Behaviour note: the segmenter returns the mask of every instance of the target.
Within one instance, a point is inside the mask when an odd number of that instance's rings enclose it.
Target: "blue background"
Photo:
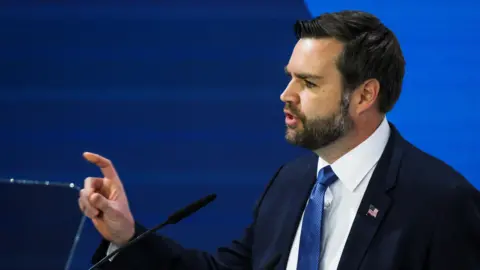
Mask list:
[[[477,52],[480,36],[476,28],[480,23],[479,4],[465,0],[449,4],[445,1],[337,1],[263,0],[185,1],[138,1],[134,4],[118,1],[29,2],[0,2],[0,151],[0,176],[44,180],[81,183],[88,176],[100,176],[99,171],[82,159],[82,151],[98,152],[113,161],[125,184],[135,217],[146,226],[153,226],[174,210],[209,193],[218,193],[218,199],[209,207],[165,232],[186,246],[213,250],[239,236],[249,222],[254,202],[277,167],[304,151],[285,144],[282,107],[279,96],[288,81],[282,72],[295,43],[292,23],[328,11],[360,9],[374,13],[398,35],[407,61],[407,73],[400,101],[388,117],[412,143],[452,165],[467,177],[475,186],[480,187],[480,174],[475,170],[480,149],[478,124],[480,120],[479,66],[480,56]],[[85,269],[100,238],[88,221],[74,263],[77,269]],[[5,241],[16,241],[13,236]]]

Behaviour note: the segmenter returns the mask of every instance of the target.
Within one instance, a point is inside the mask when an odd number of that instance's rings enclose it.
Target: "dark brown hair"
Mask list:
[[[384,26],[378,18],[371,14],[359,11],[342,11],[333,13],[326,13],[310,20],[297,21],[294,27],[295,33],[298,39],[305,38],[323,38],[330,37],[340,41],[344,44],[344,48],[343,52],[339,57],[337,65],[339,71],[342,75],[345,89],[351,91],[368,79],[376,79],[380,82],[379,103],[379,110],[384,113],[390,112],[400,96],[405,69],[405,62],[400,45],[396,37],[391,30]]]

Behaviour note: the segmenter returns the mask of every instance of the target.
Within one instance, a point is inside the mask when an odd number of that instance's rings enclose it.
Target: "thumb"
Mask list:
[[[111,204],[109,200],[99,193],[93,193],[89,198],[89,200],[90,204],[99,210],[105,213],[111,210]]]

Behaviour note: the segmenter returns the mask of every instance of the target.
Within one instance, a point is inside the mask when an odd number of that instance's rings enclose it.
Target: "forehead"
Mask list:
[[[297,73],[311,73],[313,74],[326,73],[332,70],[336,70],[336,61],[343,48],[343,44],[339,41],[332,38],[323,38],[319,39],[307,38],[302,38],[297,43],[294,48],[287,67],[290,72]]]

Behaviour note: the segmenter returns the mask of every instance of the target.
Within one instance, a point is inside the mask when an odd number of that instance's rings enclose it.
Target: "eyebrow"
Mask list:
[[[285,67],[284,70],[287,75],[289,75],[293,74],[294,76],[304,80],[307,79],[316,79],[318,80],[323,78],[323,76],[316,75],[308,73],[292,73],[288,71],[287,67]]]

